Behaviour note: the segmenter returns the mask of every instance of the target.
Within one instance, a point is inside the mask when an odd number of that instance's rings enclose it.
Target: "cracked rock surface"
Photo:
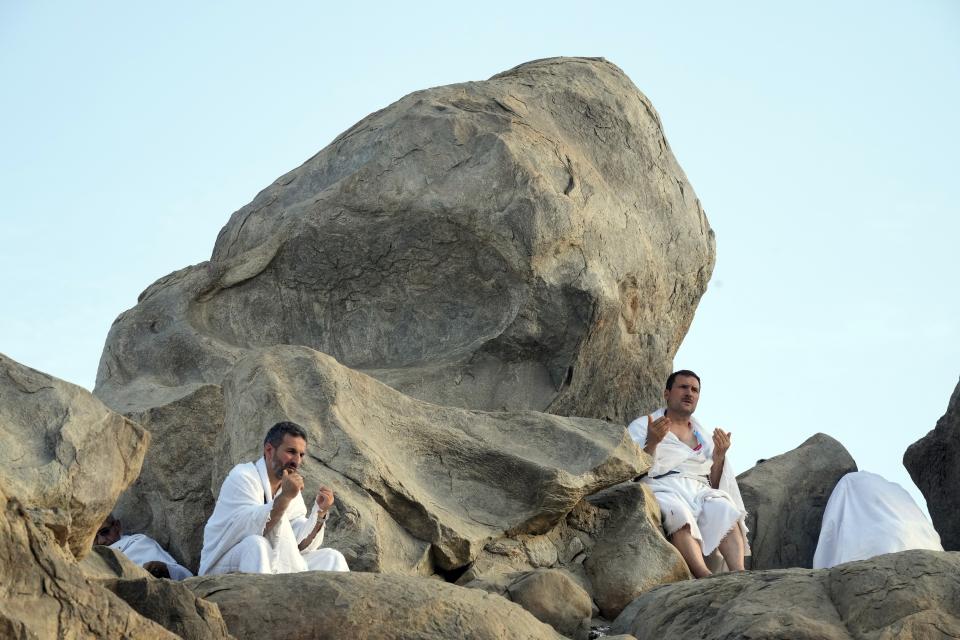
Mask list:
[[[715,239],[699,201],[670,150],[653,107],[618,67],[602,59],[556,58],[526,63],[489,79],[417,91],[366,117],[302,165],[276,180],[230,218],[219,234],[210,260],[163,277],[144,291],[137,306],[118,317],[109,334],[98,370],[96,394],[122,413],[162,406],[207,384],[219,385],[231,366],[251,350],[284,343],[316,349],[407,394],[439,404],[485,410],[533,410],[626,422],[658,403],[662,385],[713,269]]]
[[[908,448],[903,457],[903,463],[911,477],[923,494],[934,526],[940,536],[944,549],[960,551],[960,384],[952,394],[946,413],[929,433]]]
[[[30,368],[0,354],[0,475],[10,493],[17,496],[35,519],[52,530],[78,559],[89,552],[95,533],[121,493],[138,476],[149,439],[149,433],[130,420],[112,411],[86,390]]]
[[[813,640],[907,640],[960,638],[960,553],[918,550],[889,554],[824,570],[787,569],[728,574],[655,588],[633,601],[612,624],[611,633],[631,633],[639,638],[720,640],[731,638]]]

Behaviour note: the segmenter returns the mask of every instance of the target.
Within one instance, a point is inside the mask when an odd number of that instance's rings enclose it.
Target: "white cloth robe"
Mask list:
[[[165,563],[168,567],[170,578],[174,580],[181,580],[193,576],[192,572],[182,566],[152,538],[144,534],[133,534],[122,536],[109,547],[122,553],[138,566],[144,566],[147,562],[158,561]]]
[[[695,451],[669,431],[655,450],[651,468],[641,481],[651,488],[663,512],[664,506],[678,500],[689,512],[691,519],[678,514],[675,520],[665,516],[669,536],[684,525],[690,525],[691,535],[700,542],[704,556],[710,555],[736,521],[743,535],[745,555],[750,555],[746,522],[746,511],[729,457],[725,457],[718,489],[710,487],[709,478],[713,457],[713,442],[696,419],[691,416],[690,421],[702,449]],[[628,434],[642,448],[645,444],[649,419],[655,420],[664,415],[666,410],[660,409],[647,416],[641,416],[628,425]],[[706,521],[701,517],[705,503],[726,499],[733,517],[723,522]]]
[[[867,559],[877,555],[915,549],[943,550],[939,535],[906,490],[876,474],[864,471],[847,473],[840,480],[832,492],[825,509],[819,538],[813,561],[813,568],[828,568],[842,563]]]
[[[274,499],[268,477],[265,461],[262,457],[254,463],[240,463],[232,469],[223,483],[212,515],[205,527],[199,574],[203,575],[227,572],[233,570],[220,562],[231,550],[250,536],[262,536],[272,508]],[[290,573],[315,569],[348,570],[341,554],[332,550],[321,550],[325,525],[320,530],[312,542],[301,552],[298,548],[299,542],[306,538],[317,523],[318,509],[315,503],[309,517],[301,491],[290,502],[280,521],[274,525],[266,538],[270,548],[270,572],[275,573]],[[322,551],[330,551],[331,561],[307,562]]]

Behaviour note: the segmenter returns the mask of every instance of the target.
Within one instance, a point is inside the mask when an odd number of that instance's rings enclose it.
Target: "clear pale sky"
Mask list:
[[[209,257],[217,233],[229,216],[280,175],[302,163],[359,119],[416,89],[488,77],[525,61],[558,55],[603,56],[618,65],[655,104],[672,147],[717,233],[717,268],[674,365],[698,370],[704,383],[698,416],[709,426],[721,425],[733,432],[732,460],[739,469],[793,448],[819,430],[840,439],[861,466],[915,490],[900,462],[905,448],[933,428],[960,376],[960,297],[956,292],[956,245],[960,239],[960,180],[957,176],[960,121],[960,2],[952,0],[802,2],[607,2],[359,3],[352,8],[317,2],[6,2],[0,3],[0,195],[0,306],[0,351],[29,366],[91,389],[109,325],[154,279]]]

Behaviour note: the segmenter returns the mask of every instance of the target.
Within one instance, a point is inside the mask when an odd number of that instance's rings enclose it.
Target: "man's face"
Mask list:
[[[288,468],[297,471],[301,465],[306,452],[306,441],[302,438],[290,434],[286,434],[278,447],[274,447],[268,442],[264,447],[264,454],[270,475],[275,478],[282,479],[284,470]]]
[[[121,536],[121,526],[119,520],[115,520],[110,516],[108,516],[96,533],[94,543],[96,545],[103,545],[108,546],[118,541]]]
[[[695,411],[698,402],[700,389],[697,379],[691,376],[678,375],[675,379],[671,389],[665,390],[664,395],[667,407],[671,412],[681,414],[691,414]]]

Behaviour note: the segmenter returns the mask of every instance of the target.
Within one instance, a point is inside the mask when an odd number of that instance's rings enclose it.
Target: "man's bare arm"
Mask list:
[[[280,520],[288,507],[291,500],[303,489],[304,483],[303,478],[297,473],[290,469],[285,469],[283,478],[281,484],[281,492],[275,499],[267,522],[264,529],[263,535],[267,536],[273,528]]]
[[[731,432],[726,432],[719,428],[714,430],[713,437],[714,446],[713,457],[713,462],[710,473],[710,486],[715,489],[719,488],[719,483],[722,476],[725,458],[725,455],[731,444]]]

